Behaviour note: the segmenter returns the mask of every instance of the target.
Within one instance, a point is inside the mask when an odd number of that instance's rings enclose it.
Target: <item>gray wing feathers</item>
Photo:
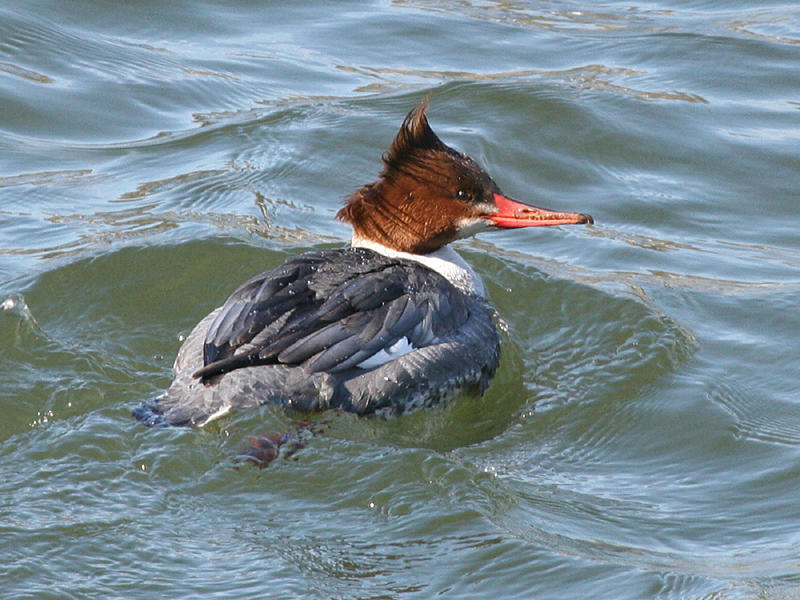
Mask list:
[[[375,369],[342,382],[342,386],[347,392],[340,395],[345,409],[364,414],[380,411],[398,415],[436,404],[450,394],[468,385],[475,385],[482,393],[493,375],[499,362],[499,336],[492,320],[491,312],[487,309],[472,311],[468,323],[446,341],[421,348]]]
[[[340,250],[299,257],[246,283],[229,298],[209,327],[203,350],[204,364],[199,374],[205,378],[238,368],[262,364],[302,365],[308,372],[339,372],[351,368],[406,337],[415,348],[436,343],[460,327],[468,317],[465,295],[439,275],[415,263],[390,259],[373,253],[365,259],[364,251]]]

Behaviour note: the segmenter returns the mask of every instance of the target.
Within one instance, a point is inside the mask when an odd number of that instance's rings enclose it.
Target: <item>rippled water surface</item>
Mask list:
[[[661,598],[800,599],[800,111],[800,9],[791,2],[585,3],[560,2],[96,2],[0,2],[0,488],[0,569],[3,598]],[[487,393],[392,421],[331,413],[316,416],[305,447],[263,469],[233,467],[251,436],[291,430],[295,416],[273,407],[238,413],[203,430],[147,429],[130,417],[130,409],[166,388],[181,336],[247,278],[304,250],[344,244],[350,230],[332,219],[344,196],[376,176],[384,152],[406,112],[428,94],[432,126],[445,141],[478,159],[508,194],[531,203],[593,214],[595,226],[508,231],[456,244],[483,277],[504,326],[502,365]]]

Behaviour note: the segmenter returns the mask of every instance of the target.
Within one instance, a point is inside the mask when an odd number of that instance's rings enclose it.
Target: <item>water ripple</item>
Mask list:
[[[709,386],[707,393],[708,400],[720,406],[734,418],[733,431],[737,437],[775,444],[783,444],[800,448],[800,405],[795,401],[800,388],[781,394],[766,392],[770,389],[769,380],[759,376],[754,376],[754,381],[750,383],[740,382],[738,378],[721,376]]]

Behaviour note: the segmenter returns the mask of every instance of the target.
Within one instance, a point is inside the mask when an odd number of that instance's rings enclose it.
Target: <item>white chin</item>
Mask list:
[[[471,217],[462,219],[457,224],[458,231],[457,238],[458,239],[466,238],[487,230],[493,228],[494,224],[490,219],[483,217]]]

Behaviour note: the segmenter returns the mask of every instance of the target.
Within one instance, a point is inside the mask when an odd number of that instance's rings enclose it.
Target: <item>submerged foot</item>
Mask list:
[[[237,471],[244,464],[252,464],[262,469],[269,465],[272,461],[281,456],[286,459],[292,456],[299,450],[305,447],[312,436],[324,432],[323,424],[304,421],[294,421],[295,430],[276,434],[255,436],[248,439],[250,446],[239,452],[235,460]]]

